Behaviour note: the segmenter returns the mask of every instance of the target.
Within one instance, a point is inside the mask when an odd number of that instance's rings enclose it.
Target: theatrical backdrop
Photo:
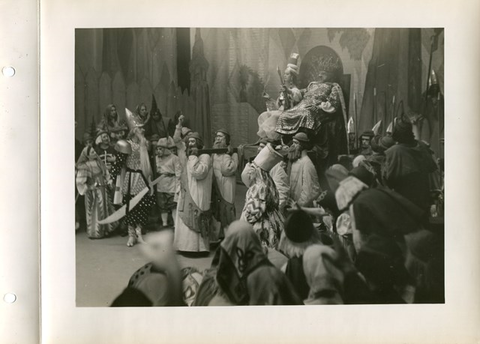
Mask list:
[[[265,90],[273,99],[278,96],[281,83],[276,67],[283,71],[292,52],[299,54],[299,87],[305,87],[313,78],[309,71],[310,62],[317,58],[331,56],[339,60],[341,69],[338,82],[343,90],[349,118],[353,118],[356,135],[371,129],[381,119],[383,133],[395,115],[404,112],[413,123],[417,138],[427,141],[440,158],[444,156],[443,146],[440,142],[443,138],[444,34],[442,29],[417,28],[384,28],[380,29],[364,28],[331,29],[325,28],[127,28],[123,29],[77,29],[75,35],[75,102],[76,138],[81,141],[83,133],[93,130],[101,120],[106,105],[114,103],[121,118],[125,119],[125,107],[133,112],[138,104],[145,103],[150,108],[154,99],[163,116],[173,118],[181,110],[189,122],[191,128],[203,135],[205,144],[211,143],[215,129],[225,128],[231,132],[233,146],[257,141],[257,117],[267,109],[262,94]],[[441,91],[433,97],[426,93],[428,83],[438,85]]]

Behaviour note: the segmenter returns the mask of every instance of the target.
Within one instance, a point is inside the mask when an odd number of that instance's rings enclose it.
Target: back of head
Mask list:
[[[393,130],[392,137],[396,142],[403,143],[412,143],[415,139],[413,132],[413,130],[412,123],[407,120],[404,118],[399,118],[399,119],[395,121],[395,124]]]

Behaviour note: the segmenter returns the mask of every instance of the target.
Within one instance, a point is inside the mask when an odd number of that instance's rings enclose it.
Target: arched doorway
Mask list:
[[[351,74],[344,74],[344,69],[342,60],[335,50],[327,46],[321,45],[315,47],[308,51],[308,52],[302,60],[300,67],[299,78],[299,88],[306,88],[310,82],[315,81],[318,75],[318,72],[312,62],[316,59],[321,58],[326,58],[331,57],[335,59],[338,59],[340,68],[339,69],[334,77],[334,81],[338,83],[342,89],[346,105],[347,113],[349,109]]]
[[[340,68],[338,72],[337,78],[343,75],[343,64],[340,58],[336,52],[331,48],[323,45],[312,48],[305,56],[302,60],[300,68],[299,78],[300,82],[300,87],[303,88],[307,87],[309,83],[316,80],[318,72],[312,62],[316,59],[321,58],[327,58],[331,57],[339,61]],[[339,82],[338,78],[336,82]]]

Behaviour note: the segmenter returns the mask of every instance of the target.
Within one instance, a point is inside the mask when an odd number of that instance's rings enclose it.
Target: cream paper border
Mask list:
[[[38,194],[38,67],[37,30],[37,3],[31,0],[7,1],[0,2],[0,169],[1,188],[0,193],[0,343],[38,343],[39,337],[39,247]],[[5,77],[2,73],[2,69],[7,66],[15,67],[14,77]],[[17,300],[13,303],[4,302],[5,293],[14,293]]]
[[[476,1],[404,1],[397,3],[382,1],[250,1],[225,2],[204,1],[196,3],[183,0],[171,1],[69,0],[43,0],[41,6],[42,191],[42,338],[44,343],[280,343],[306,342],[311,343],[477,343],[480,339],[479,255],[478,200],[478,164],[479,70],[479,25],[480,3]],[[75,257],[73,191],[74,113],[74,28],[131,27],[202,27],[445,27],[446,70],[445,87],[447,127],[446,132],[446,156],[447,192],[446,305],[283,307],[191,308],[153,308],[145,309],[75,308]]]

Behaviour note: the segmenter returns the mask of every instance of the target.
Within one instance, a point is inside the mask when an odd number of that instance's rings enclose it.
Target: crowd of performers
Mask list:
[[[396,119],[391,132],[384,135],[366,132],[359,138],[360,147],[355,154],[341,154],[346,141],[343,95],[339,85],[328,80],[334,73],[332,60],[324,62],[317,80],[301,91],[295,85],[298,69],[293,58],[285,70],[281,96],[275,104],[259,117],[259,140],[254,144],[231,148],[229,133],[224,128],[216,131],[212,149],[205,149],[201,136],[189,128],[183,115],[177,114],[174,119],[166,118],[156,109],[150,113],[144,104],[139,105],[134,113],[127,110],[127,124],[119,123],[115,105],[108,105],[95,137],[85,133],[83,148],[78,150],[76,183],[78,192],[84,199],[78,207],[79,220],[83,214],[88,237],[94,239],[107,237],[117,229],[128,234],[127,247],[140,242],[143,251],[151,261],[134,274],[123,293],[114,300],[113,306],[299,305],[357,303],[444,303],[443,168],[426,143],[415,139],[411,123],[404,117]],[[192,267],[180,269],[175,253],[192,252],[207,253],[215,249],[211,268],[201,272]],[[234,202],[237,183],[237,171],[247,189],[242,214],[236,214]],[[149,234],[144,240],[145,225],[157,221],[163,229]],[[243,164],[246,148],[255,149],[258,153]]]

